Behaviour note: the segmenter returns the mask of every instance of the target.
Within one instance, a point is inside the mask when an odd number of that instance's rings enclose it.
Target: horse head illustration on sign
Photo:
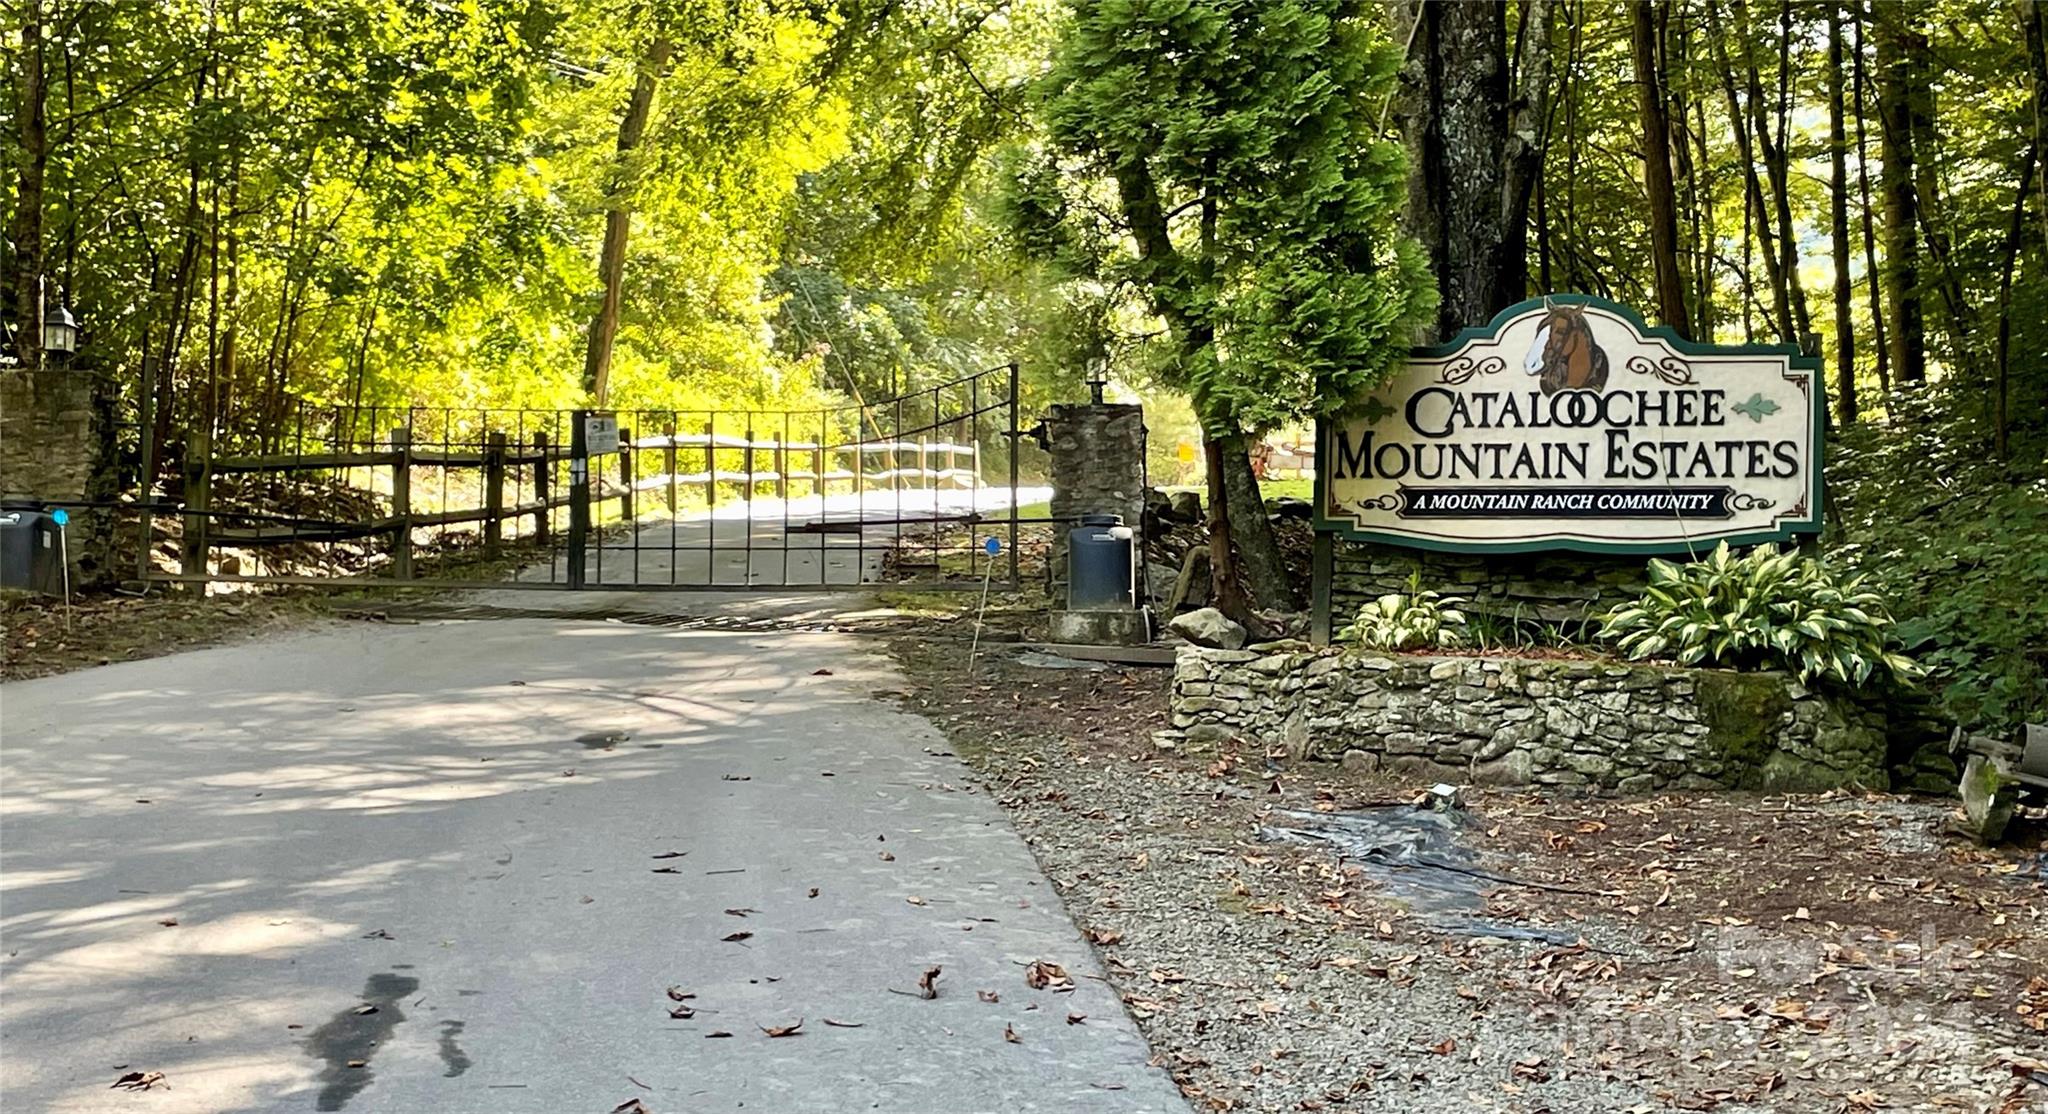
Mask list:
[[[1524,372],[1538,376],[1542,393],[1549,396],[1566,389],[1602,390],[1608,381],[1609,356],[1594,340],[1583,305],[1559,305],[1547,297],[1543,300],[1545,313],[1524,360]]]

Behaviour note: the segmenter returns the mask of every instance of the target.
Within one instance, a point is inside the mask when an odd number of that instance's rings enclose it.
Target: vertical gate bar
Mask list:
[[[716,584],[715,565],[717,520],[716,516],[717,504],[716,411],[706,413],[705,436],[706,481],[708,510],[707,514],[706,569],[705,585]]]
[[[884,563],[893,555],[900,563],[902,555],[903,507],[903,471],[900,449],[903,436],[904,397],[899,393],[894,400],[893,413],[893,428],[890,439],[893,466],[891,470],[893,497],[893,510],[891,516],[893,542],[889,551],[884,556]]]
[[[587,546],[590,520],[589,479],[585,430],[586,410],[576,410],[571,413],[569,436],[569,473],[570,493],[567,568],[568,588],[580,591],[585,585],[587,570]]]
[[[632,566],[632,584],[638,585],[640,565],[640,537],[637,521],[637,501],[635,487],[634,453],[632,447],[632,431],[621,426],[618,430],[620,465],[620,472],[624,489],[621,499],[621,514],[631,538]]]
[[[855,486],[857,497],[856,515],[855,582],[859,582],[863,575],[867,536],[865,514],[865,492],[866,486],[865,463],[866,454],[864,444],[867,435],[863,430],[863,420],[872,425],[878,442],[880,432],[879,419],[870,411],[861,408],[855,410],[854,437]]]
[[[676,450],[674,440],[677,426],[672,413],[663,428],[663,436],[665,441],[663,463],[667,481],[665,487],[665,502],[667,511],[673,520],[677,507]]]
[[[781,558],[781,569],[780,584],[785,587],[789,584],[789,543],[790,539],[789,522],[790,477],[789,472],[789,411],[783,411],[781,415],[781,429],[779,434],[777,454],[782,524],[780,540]]]
[[[678,424],[676,411],[668,411],[664,425],[664,463],[666,479],[665,497],[668,514],[669,541],[668,548],[669,580],[670,587],[676,585],[677,565],[677,534],[678,524],[677,499],[678,495],[676,474],[677,458],[675,439]]]
[[[392,547],[392,572],[396,579],[412,579],[411,469],[411,428],[397,427],[391,431],[391,442],[394,454],[392,480],[392,504],[395,523]]]
[[[486,557],[494,560],[501,555],[503,542],[504,466],[506,435],[503,431],[490,431],[487,435],[487,444],[484,460],[484,493],[485,499],[484,548]]]
[[[533,535],[537,544],[543,547],[551,547],[552,521],[549,439],[547,431],[538,429],[533,432],[531,439],[536,458],[533,468],[532,483],[537,508],[534,516]],[[550,548],[550,580],[553,580],[553,560]]]
[[[971,478],[967,514],[969,526],[967,540],[969,560],[968,572],[970,581],[978,575],[980,548],[977,536],[980,511],[978,457],[975,450],[979,443],[981,422],[979,400],[980,372],[969,379],[969,397],[967,442],[970,447],[970,455],[977,466]]]
[[[740,584],[751,584],[753,579],[753,555],[755,447],[754,411],[748,410],[745,416],[745,441],[742,455],[743,491],[745,522],[745,546]]]
[[[815,482],[817,493],[817,585],[825,584],[825,509],[825,445],[832,441],[827,424],[832,414],[827,410],[818,410],[817,415],[817,450],[813,458],[817,463],[817,478]]]
[[[1019,382],[1019,365],[1013,360],[1008,367],[1008,404],[1009,488],[1009,552],[1008,559],[1011,588],[1013,592],[1021,590],[1021,576],[1017,549],[1018,541],[1019,495],[1018,491],[1020,447],[1018,386]]]

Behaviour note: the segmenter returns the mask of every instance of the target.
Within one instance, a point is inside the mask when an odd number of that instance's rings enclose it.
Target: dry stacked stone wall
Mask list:
[[[1847,785],[1887,788],[1886,733],[1882,715],[1853,700],[1808,688],[1786,674],[1674,668],[1606,661],[1370,654],[1287,642],[1234,651],[1187,646],[1179,650],[1173,674],[1173,730],[1192,747],[1237,737],[1286,748],[1296,756],[1329,759],[1414,777],[1504,785],[1540,785],[1617,793],[1716,788],[1811,791]]]

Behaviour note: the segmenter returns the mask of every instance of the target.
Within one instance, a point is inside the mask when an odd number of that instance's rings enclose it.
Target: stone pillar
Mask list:
[[[1058,520],[1093,513],[1118,514],[1133,531],[1142,531],[1146,431],[1141,407],[1130,403],[1055,404],[1044,420],[1051,486],[1050,515]],[[1048,568],[1049,587],[1056,599],[1062,598],[1066,581],[1066,533],[1070,523],[1056,523]],[[1143,565],[1142,536],[1136,559]]]
[[[66,508],[71,518],[65,534],[75,588],[117,575],[111,566],[113,515],[106,509],[78,505],[111,502],[116,495],[111,464],[111,415],[105,412],[101,392],[96,391],[97,372],[47,366],[33,373],[19,368],[0,369],[0,495],[24,497]]]

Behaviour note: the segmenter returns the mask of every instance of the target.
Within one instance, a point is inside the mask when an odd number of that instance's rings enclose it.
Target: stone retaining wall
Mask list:
[[[1237,735],[1267,745],[1285,745],[1294,756],[1341,760],[1412,777],[1506,785],[1535,784],[1627,793],[1714,788],[1814,791],[1853,783],[1875,789],[1888,787],[1883,717],[1850,700],[1809,689],[1785,674],[1671,668],[1620,662],[1373,654],[1282,643],[1234,651],[1185,646],[1177,653],[1172,694],[1173,727],[1192,745],[1211,744]]]

